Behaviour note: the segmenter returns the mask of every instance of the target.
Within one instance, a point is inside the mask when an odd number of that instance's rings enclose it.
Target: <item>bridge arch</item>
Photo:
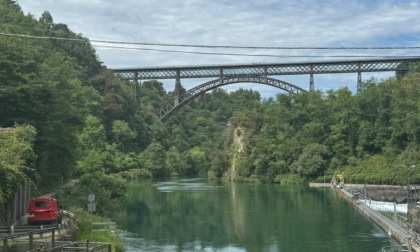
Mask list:
[[[272,86],[293,94],[307,92],[306,90],[290,83],[273,78],[262,76],[238,76],[236,77],[224,77],[220,78],[204,83],[193,88],[180,95],[175,97],[173,103],[169,103],[164,107],[159,110],[158,115],[161,120],[165,120],[173,113],[189,102],[190,100],[199,95],[213,89],[226,85],[240,83],[245,83],[249,82],[262,84]]]

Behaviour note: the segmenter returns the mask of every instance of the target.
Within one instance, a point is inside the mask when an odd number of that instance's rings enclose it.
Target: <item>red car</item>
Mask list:
[[[30,200],[29,204],[29,208],[27,217],[27,221],[29,225],[42,224],[52,224],[61,223],[61,217],[62,219],[61,211],[61,207],[56,199],[52,198],[36,198]]]

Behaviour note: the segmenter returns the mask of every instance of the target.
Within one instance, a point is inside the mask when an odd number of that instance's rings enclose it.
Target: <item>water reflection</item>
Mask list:
[[[194,191],[206,191],[213,190],[219,187],[214,184],[210,184],[202,179],[198,178],[194,178],[196,179],[186,179],[174,181],[168,181],[158,182],[153,185],[160,191],[165,192],[187,191],[193,192]]]
[[[114,220],[126,230],[125,236],[128,251],[378,251],[383,246],[389,245],[389,241],[385,233],[368,221],[331,190],[310,189],[303,187],[289,187],[267,184],[257,185],[211,182],[201,179],[189,179],[172,181],[153,182],[139,182],[131,185],[127,205],[123,210],[115,214]]]

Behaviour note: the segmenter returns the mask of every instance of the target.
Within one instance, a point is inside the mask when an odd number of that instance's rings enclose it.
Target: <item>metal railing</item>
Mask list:
[[[2,252],[15,251],[25,251],[33,249],[35,239],[42,239],[46,242],[46,234],[50,234],[52,247],[54,246],[55,240],[55,233],[59,228],[53,227],[54,228],[39,229],[41,230],[19,233],[5,236],[0,238],[3,242],[3,247],[0,251]]]
[[[54,247],[50,247],[44,246],[41,244],[37,249],[29,250],[28,252],[46,251],[53,252],[75,252],[80,251],[95,252],[93,251],[102,252],[111,252],[112,250],[112,245],[109,243],[94,243],[90,242],[87,240],[88,241],[74,242],[61,242],[61,245],[58,245]]]
[[[395,245],[391,246],[384,247],[380,250],[383,252],[408,252],[410,251],[408,247],[404,245]]]
[[[69,234],[75,227],[74,215],[64,222],[63,220],[63,224],[53,225],[29,226],[20,226],[0,227],[0,242],[3,241],[3,247],[0,243],[0,252],[17,251],[28,251],[40,246],[44,247],[55,247],[56,243],[57,243],[56,238],[64,239],[69,236]]]
[[[397,211],[397,203],[386,203],[373,200],[366,196],[366,189],[364,188],[362,192],[353,187],[346,185],[343,189],[354,195],[355,200],[360,203],[365,205],[376,212],[394,223],[400,227],[408,230],[408,223],[407,212],[403,213]],[[391,206],[390,208],[390,204],[392,204]]]
[[[24,233],[35,232],[40,231],[46,229],[54,229],[60,231],[66,228],[63,228],[68,226],[69,225],[59,224],[53,224],[55,225],[51,225],[27,226],[14,226],[0,227],[0,237],[4,237],[6,236]]]
[[[116,223],[114,222],[96,222],[92,223],[92,231],[95,232],[105,232],[116,233]]]
[[[397,204],[395,203],[375,201],[371,199],[367,196],[366,188],[363,188],[362,191],[348,185],[345,185],[343,189],[352,194],[359,204],[363,204],[403,229],[407,230],[409,234],[406,238],[407,238],[407,243],[402,245],[393,245],[381,248],[381,252],[411,252],[411,244],[413,240],[416,241],[416,236],[414,236],[412,231],[409,227],[408,220],[408,205],[403,214],[401,211],[397,211]]]

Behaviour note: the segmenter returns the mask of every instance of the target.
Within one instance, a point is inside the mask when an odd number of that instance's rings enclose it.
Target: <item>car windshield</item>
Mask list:
[[[49,206],[49,202],[35,202],[35,207],[48,207]]]

